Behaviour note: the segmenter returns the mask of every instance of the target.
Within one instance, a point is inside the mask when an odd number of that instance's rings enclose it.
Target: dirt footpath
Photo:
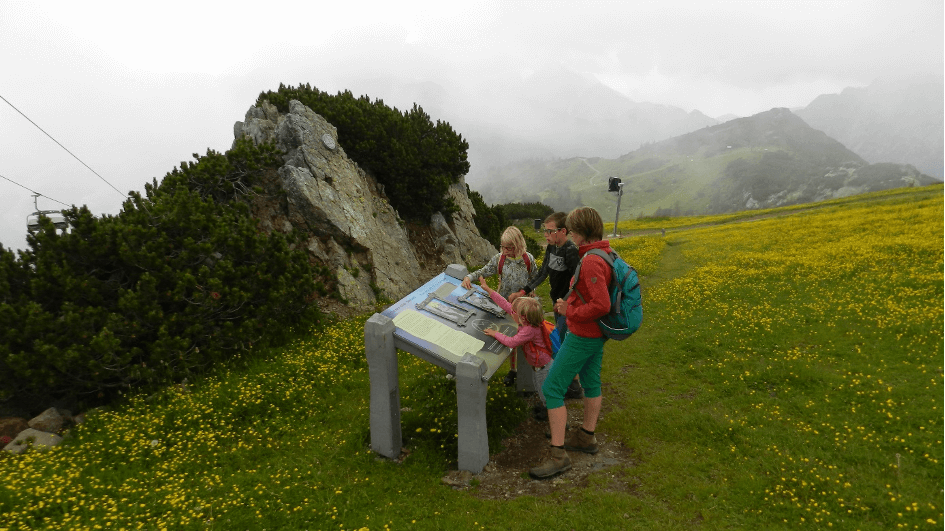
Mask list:
[[[545,437],[548,426],[547,421],[538,421],[531,417],[520,424],[513,435],[502,441],[503,449],[498,453],[492,455],[490,461],[482,472],[476,475],[463,471],[452,471],[443,478],[443,483],[455,489],[468,490],[472,495],[486,499],[510,499],[522,496],[542,496],[576,487],[585,487],[591,474],[599,475],[608,490],[621,491],[633,490],[633,480],[625,469],[634,464],[634,456],[622,443],[610,439],[606,433],[597,430],[596,435],[600,449],[597,454],[591,455],[576,451],[568,452],[572,463],[572,469],[553,478],[542,480],[533,480],[528,474],[529,469],[539,465],[549,455],[549,439]],[[571,431],[579,428],[583,414],[583,402],[579,399],[566,401]],[[528,398],[529,408],[539,402],[536,396]],[[602,419],[607,414],[605,409],[601,414]]]

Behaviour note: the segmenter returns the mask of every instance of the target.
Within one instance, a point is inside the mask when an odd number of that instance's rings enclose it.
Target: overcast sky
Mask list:
[[[7,248],[25,248],[25,219],[34,209],[31,190],[41,193],[38,208],[46,210],[85,204],[96,214],[118,214],[124,196],[209,148],[223,152],[231,146],[234,121],[241,120],[260,92],[305,82],[332,93],[346,88],[406,109],[412,104],[377,87],[433,81],[449,95],[448,116],[432,116],[452,123],[468,112],[484,120],[502,121],[502,115],[488,113],[502,93],[488,88],[548,67],[561,67],[596,79],[636,101],[667,104],[717,117],[728,114],[746,116],[775,107],[804,107],[819,94],[840,92],[846,86],[866,86],[880,75],[922,73],[943,75],[943,1],[832,1],[486,2],[294,2],[165,1],[148,3],[0,0],[0,94],[7,102],[0,100],[0,242]],[[29,118],[91,168],[93,173],[23,116]]]

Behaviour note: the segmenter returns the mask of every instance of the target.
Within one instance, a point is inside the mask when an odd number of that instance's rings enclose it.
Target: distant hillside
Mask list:
[[[719,123],[696,110],[689,112],[677,107],[636,101],[606,86],[596,79],[561,67],[549,67],[529,74],[496,81],[490,92],[500,95],[487,101],[511,101],[504,106],[485,110],[475,119],[469,119],[467,113],[450,121],[469,142],[469,161],[472,167],[466,181],[474,187],[485,178],[490,168],[532,157],[538,158],[584,156],[616,157],[638,148],[644,143],[657,141]]]
[[[943,167],[943,154],[945,150],[945,105],[943,101],[945,86],[940,78],[914,79],[879,79],[866,88],[846,88],[839,94],[821,95],[805,108],[795,112],[812,127],[823,131],[860,155],[869,162],[894,162],[911,164],[926,174],[942,179],[945,175]]]
[[[482,183],[474,187],[487,203],[528,202],[540,201],[560,210],[567,210],[581,204],[597,207],[607,221],[614,218],[616,203],[615,194],[607,192],[607,177],[620,177],[625,185],[621,206],[621,219],[650,215],[698,215],[802,203],[904,186],[930,184],[938,181],[907,165],[883,163],[870,165],[862,158],[822,132],[812,128],[787,109],[774,109],[750,117],[737,119],[645,146],[617,159],[579,158],[553,161],[541,160],[524,161],[493,169]]]

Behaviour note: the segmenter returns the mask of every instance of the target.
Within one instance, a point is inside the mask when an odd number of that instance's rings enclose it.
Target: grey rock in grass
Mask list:
[[[15,455],[22,453],[31,446],[38,449],[50,448],[59,445],[63,439],[61,436],[32,428],[28,428],[18,434],[16,438],[5,446],[4,450]]]
[[[39,415],[35,417],[28,422],[28,427],[41,431],[51,433],[58,433],[63,427],[67,421],[71,420],[71,413],[66,411],[61,411],[55,408],[48,408]]]

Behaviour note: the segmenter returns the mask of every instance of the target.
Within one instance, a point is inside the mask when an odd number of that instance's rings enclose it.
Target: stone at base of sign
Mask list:
[[[441,479],[441,482],[456,489],[463,489],[469,487],[471,484],[473,476],[472,472],[464,470],[457,470],[449,473]]]

